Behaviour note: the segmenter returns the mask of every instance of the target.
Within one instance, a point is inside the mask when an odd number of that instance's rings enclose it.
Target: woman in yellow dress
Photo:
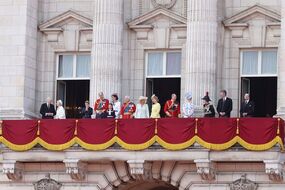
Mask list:
[[[157,96],[153,95],[152,95],[151,99],[153,104],[152,103],[152,107],[151,116],[149,117],[154,118],[160,118],[160,114],[161,106],[159,103],[159,100]]]

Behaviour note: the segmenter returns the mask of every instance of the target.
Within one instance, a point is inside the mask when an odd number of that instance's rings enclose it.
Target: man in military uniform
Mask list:
[[[121,108],[120,115],[122,119],[130,119],[135,117],[133,116],[136,110],[136,106],[132,101],[131,103],[130,98],[129,96],[125,96],[124,101],[124,103]]]
[[[104,96],[103,92],[100,92],[99,95],[99,99],[97,99],[94,106],[94,110],[96,114],[96,118],[100,118],[98,119],[104,118],[104,114],[107,109],[108,109],[109,101],[109,100],[104,98]]]
[[[247,92],[244,96],[244,100],[241,104],[240,113],[240,117],[254,117],[255,105],[253,101],[251,101],[250,96]]]
[[[172,94],[171,99],[166,102],[164,107],[164,111],[166,115],[166,117],[175,118],[181,117],[180,116],[180,106],[178,101],[177,100],[177,96],[176,94]]]

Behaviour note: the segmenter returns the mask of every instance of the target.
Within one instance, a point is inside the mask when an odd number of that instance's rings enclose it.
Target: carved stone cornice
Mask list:
[[[151,176],[151,167],[152,163],[151,162],[147,162],[143,160],[128,160],[127,162],[128,164],[131,176],[135,179],[142,180],[149,179]]]
[[[62,51],[79,51],[77,50],[87,51],[91,49],[92,43],[93,25],[93,21],[90,19],[72,10],[69,10],[39,25],[39,30],[45,35],[47,40],[54,49]]]
[[[58,182],[53,179],[50,178],[50,174],[47,174],[46,177],[33,184],[34,185],[34,189],[37,190],[60,190],[60,189],[62,186],[62,184]]]
[[[212,181],[210,180],[215,180],[216,171],[215,167],[216,169],[216,164],[207,159],[203,159],[199,160],[194,160],[194,161],[196,164],[197,169],[197,173],[200,175],[203,180]]]
[[[241,178],[235,181],[231,184],[230,185],[230,190],[257,190],[258,185],[252,181],[247,179],[245,174],[241,176]]]
[[[273,181],[278,182],[283,181],[283,167],[284,163],[277,160],[264,160],[265,166],[265,171],[267,175],[268,175],[270,180]]]
[[[6,174],[8,178],[9,179],[14,181],[18,181],[22,179],[23,167],[24,166],[20,163],[14,160],[4,160],[3,162],[2,160],[3,174]]]
[[[254,26],[255,28],[258,27],[269,28],[271,29],[273,33],[273,37],[280,37],[280,28],[281,18],[280,14],[276,13],[276,11],[271,10],[262,6],[258,4],[255,5],[245,10],[244,10],[233,16],[223,21],[225,27],[231,30],[232,36],[232,38],[244,38],[244,31],[249,29],[253,24],[249,21],[253,19],[254,19],[252,15],[261,15],[265,18],[270,18],[271,22],[271,23],[266,24],[265,22],[263,26]],[[257,35],[253,33],[252,35]]]
[[[70,175],[73,180],[84,180],[86,175],[87,165],[87,164],[82,162],[78,159],[65,159],[63,162],[65,163],[66,169],[66,173]]]

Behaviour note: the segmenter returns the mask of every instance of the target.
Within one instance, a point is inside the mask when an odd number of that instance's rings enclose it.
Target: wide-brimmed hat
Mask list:
[[[192,93],[191,92],[187,92],[185,95],[185,98],[188,100],[192,99]]]
[[[209,102],[212,100],[209,98],[209,93],[207,92],[206,91],[206,95],[201,99],[206,101]]]
[[[148,98],[149,97],[141,96],[139,97],[139,101],[142,100],[147,100]]]

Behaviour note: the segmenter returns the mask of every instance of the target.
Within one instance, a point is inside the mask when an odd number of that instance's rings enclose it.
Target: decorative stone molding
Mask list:
[[[258,4],[255,5],[229,18],[224,21],[224,26],[232,31],[232,38],[244,38],[244,31],[249,29],[250,35],[253,41],[253,39],[258,39],[258,41],[262,40],[262,43],[259,42],[255,43],[253,42],[252,46],[264,46],[266,37],[266,33],[268,28],[272,31],[273,35],[273,37],[280,37],[281,18],[280,14],[276,13],[276,11],[271,10],[262,6]],[[267,19],[273,22],[268,23],[266,22],[262,23],[260,19],[256,19],[260,22],[256,25],[253,24],[257,22],[251,22],[251,20],[255,20],[254,19],[253,15],[262,15],[262,18]],[[258,29],[260,30],[259,32],[250,30],[254,29],[256,30]],[[256,36],[256,33],[260,34],[260,36]]]
[[[235,24],[225,25],[227,27],[232,31],[232,38],[243,38],[244,32],[244,30],[248,28],[248,24],[246,23],[239,23]]]
[[[50,174],[47,174],[46,177],[33,184],[34,185],[34,189],[37,190],[60,190],[60,189],[62,185],[62,184],[58,182],[53,179],[50,178]]]
[[[70,175],[73,180],[81,180],[85,179],[87,167],[87,164],[82,162],[78,159],[65,159],[63,162],[65,163],[66,169],[66,173]]]
[[[203,180],[212,181],[210,180],[215,180],[216,170],[215,171],[216,164],[207,159],[202,159],[200,160],[194,160],[194,161],[196,164],[197,169],[197,173],[200,175]]]
[[[281,23],[269,23],[268,22],[267,27],[273,31],[273,37],[281,37]]]
[[[245,174],[241,176],[241,178],[235,181],[231,184],[230,185],[230,190],[257,190],[258,186],[258,185],[250,180],[246,179],[246,175]]]
[[[250,16],[256,13],[259,13],[265,16],[269,17],[274,20],[281,22],[281,15],[277,13],[276,12],[276,11],[271,10],[262,6],[258,4],[255,5],[247,9],[240,12],[229,18],[224,21],[224,24],[227,25],[235,23],[238,23],[244,20]]]
[[[39,25],[39,30],[45,34],[47,40],[51,45],[54,49],[61,50],[76,51],[80,50],[84,51],[87,50],[91,50],[92,42],[93,24],[92,20],[79,14],[72,10],[63,13]]]
[[[23,165],[20,163],[14,160],[5,160],[3,161],[2,162],[3,170],[3,174],[6,174],[8,178],[9,179],[14,181],[18,181],[22,179]]]
[[[179,25],[172,25],[172,28],[175,32],[176,30],[177,36],[177,38],[180,39],[186,39],[187,35],[187,26],[183,24]]]
[[[186,25],[187,21],[186,17],[181,16],[170,10],[166,9],[162,7],[158,7],[158,8],[148,12],[136,18],[128,23],[129,28],[136,32],[136,39],[142,43],[145,48],[169,48],[172,40],[178,40],[180,44],[185,43],[186,39],[186,35],[187,27]],[[163,24],[159,23],[160,19],[164,20],[166,17],[170,22],[162,22]]]
[[[151,166],[152,164],[143,160],[128,160],[127,162],[128,164],[131,176],[135,179],[141,180],[150,179],[151,175]]]
[[[264,160],[265,166],[265,170],[266,174],[268,174],[270,180],[273,181],[278,182],[283,181],[283,167],[284,163],[277,160]]]
[[[162,7],[168,9],[172,8],[175,4],[177,0],[151,0],[152,3],[155,8],[160,7]]]

